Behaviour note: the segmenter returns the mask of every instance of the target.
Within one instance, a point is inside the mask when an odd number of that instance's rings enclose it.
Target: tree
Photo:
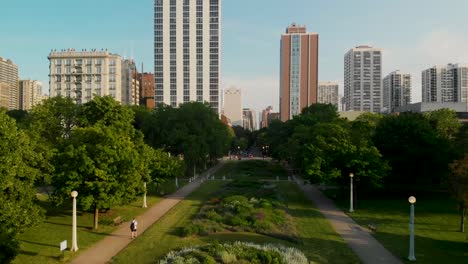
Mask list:
[[[34,187],[34,181],[38,177],[39,171],[32,167],[30,161],[34,161],[36,158],[28,137],[25,133],[17,129],[15,122],[12,118],[8,117],[4,110],[0,110],[0,213],[0,262],[7,263],[11,261],[17,253],[18,248],[18,244],[15,238],[27,228],[33,226],[42,220],[43,215],[41,210],[34,202],[36,198],[36,191]]]
[[[182,104],[179,108],[174,108],[167,106],[158,107],[153,113],[146,113],[142,110],[137,111],[137,120],[147,120],[149,123],[139,121],[135,125],[142,128],[145,137],[145,141],[155,149],[161,148],[175,156],[179,155],[183,156],[187,169],[187,173],[196,173],[196,169],[205,165],[226,154],[232,141],[231,131],[219,119],[216,113],[210,108],[209,104],[205,104],[194,102]]]
[[[454,110],[446,109],[441,109],[437,110],[424,113],[424,115],[429,121],[429,122],[434,129],[436,129],[440,136],[442,136],[452,140],[458,132],[461,126],[460,122],[458,121],[456,113]]]
[[[70,193],[74,190],[79,192],[79,205],[85,210],[93,209],[94,213],[94,229],[98,229],[99,209],[107,209],[113,206],[130,202],[142,191],[142,175],[141,171],[143,160],[137,150],[138,146],[130,136],[123,133],[114,127],[97,124],[90,127],[78,128],[73,131],[70,138],[62,147],[56,158],[56,171],[53,183],[55,188],[54,195],[58,203],[68,200]]]
[[[464,232],[464,228],[465,220],[467,214],[468,202],[468,154],[465,154],[464,158],[459,160],[454,161],[450,166],[451,172],[448,178],[449,189],[452,195],[457,201],[460,212],[460,232]]]
[[[57,146],[65,139],[69,138],[71,132],[77,125],[77,115],[78,107],[70,97],[56,97],[45,100],[39,105],[35,106],[27,117],[27,122],[29,125],[28,129],[37,133],[43,141],[52,146]]]
[[[403,113],[398,116],[385,116],[378,124],[376,128],[375,133],[372,137],[373,142],[390,166],[392,168],[391,175],[385,179],[385,183],[401,186],[407,188],[421,187],[425,188],[435,185],[440,185],[442,181],[447,175],[449,171],[448,165],[454,160],[455,156],[454,148],[449,139],[440,135],[423,115],[418,113]]]
[[[133,113],[129,108],[122,106],[110,97],[97,97],[79,108],[77,116],[78,124],[71,132],[67,138],[61,142],[55,162],[55,171],[53,179],[55,201],[60,203],[68,199],[71,191],[76,190],[80,193],[79,203],[84,210],[94,209],[94,228],[98,229],[99,210],[109,208],[114,205],[127,203],[134,199],[142,190],[143,177],[148,174],[141,151],[144,145],[142,133],[132,127]]]

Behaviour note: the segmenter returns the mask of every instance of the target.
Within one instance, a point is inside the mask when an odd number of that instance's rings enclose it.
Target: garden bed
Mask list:
[[[274,237],[292,242],[299,242],[297,231],[292,218],[288,213],[287,204],[279,195],[278,187],[274,184],[268,183],[263,183],[251,180],[236,180],[227,184],[220,190],[214,193],[211,199],[204,203],[194,218],[191,224],[183,227],[179,230],[179,234],[183,237],[198,235],[202,236],[220,232],[252,232]]]

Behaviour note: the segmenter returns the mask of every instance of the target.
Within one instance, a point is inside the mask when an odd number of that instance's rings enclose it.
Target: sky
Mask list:
[[[274,0],[222,0],[222,89],[233,86],[243,89],[243,107],[260,111],[270,105],[278,112],[279,92],[279,66],[280,36],[292,22],[307,26],[308,31],[319,33],[319,81],[336,81],[340,83],[340,94],[343,94],[343,56],[350,48],[364,44],[382,48],[383,76],[397,69],[412,74],[413,82],[413,103],[421,100],[421,71],[435,65],[443,65],[449,63],[468,63],[468,28],[465,21],[468,0]],[[143,63],[145,71],[153,71],[153,0],[0,0],[0,57],[11,59],[19,68],[20,78],[41,80],[48,90],[48,54],[53,48],[58,50],[69,48],[82,49],[103,48],[128,58],[133,57],[139,65]]]

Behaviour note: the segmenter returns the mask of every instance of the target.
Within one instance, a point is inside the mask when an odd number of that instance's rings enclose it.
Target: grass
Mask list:
[[[59,249],[60,241],[67,240],[69,248],[71,246],[72,216],[71,204],[59,207],[53,206],[48,200],[47,194],[38,194],[39,201],[39,205],[46,210],[46,218],[44,222],[20,235],[18,238],[20,242],[20,253],[13,262],[14,264],[45,263],[62,263],[70,260],[116,229],[117,227],[113,225],[113,219],[119,216],[126,221],[131,220],[132,217],[142,214],[146,209],[142,208],[142,199],[141,197],[134,202],[128,205],[115,207],[106,214],[100,214],[100,225],[98,231],[92,230],[93,224],[93,213],[77,211],[77,234],[79,251],[75,254],[66,249],[63,256]],[[153,188],[153,194],[147,196],[147,202],[148,208],[161,200],[161,196],[154,193],[169,193],[175,191],[175,185],[173,179],[162,184],[157,188]],[[189,181],[183,179],[179,181],[180,187]]]
[[[442,194],[437,194],[418,196],[415,205],[415,250],[417,263],[466,263],[468,258],[468,234],[458,232],[460,217],[455,207],[456,203],[448,198],[448,194]],[[409,215],[410,211],[409,204],[406,197],[401,197],[401,199],[362,199],[358,200],[358,207],[354,213],[350,214],[355,221],[365,227],[369,224],[373,224],[377,226],[377,231],[373,234],[382,244],[396,256],[400,258],[406,263],[411,263],[407,261],[409,246]],[[346,211],[349,201],[342,200],[337,203]]]
[[[189,224],[205,201],[211,198],[213,193],[221,189],[228,182],[218,181],[208,181],[175,207],[113,259],[112,263],[153,263],[166,255],[169,251],[193,245],[204,245],[215,241],[222,242],[247,241],[257,243],[275,243],[298,248],[312,261],[319,263],[360,263],[357,257],[334,230],[322,215],[306,198],[294,183],[285,182],[278,183],[279,194],[287,204],[289,213],[293,218],[302,243],[294,243],[276,238],[255,233],[241,232],[225,232],[217,233],[206,236],[194,236],[182,238],[176,233],[178,229]],[[253,175],[264,175],[265,172],[258,170],[258,165],[250,161],[229,164],[219,172],[221,176],[229,170],[237,172],[229,174],[234,177],[242,177],[249,164],[256,169],[249,178],[256,177]]]

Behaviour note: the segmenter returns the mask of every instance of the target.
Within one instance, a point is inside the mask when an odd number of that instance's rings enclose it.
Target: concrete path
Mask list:
[[[376,239],[341,210],[335,206],[333,202],[322,194],[315,186],[309,185],[305,185],[302,179],[295,177],[294,179],[310,200],[314,202],[316,206],[329,221],[335,230],[345,241],[361,260],[365,264],[401,264],[402,262],[381,245]]]
[[[131,223],[125,222],[115,231],[110,235],[101,240],[81,254],[70,263],[75,264],[103,264],[108,262],[122,250],[132,241],[129,227]],[[198,179],[186,185],[177,191],[153,206],[144,213],[136,218],[138,222],[138,235],[140,235],[188,195],[200,186],[201,182],[206,179],[207,176],[216,172],[224,163],[222,160],[219,164],[200,175]]]

